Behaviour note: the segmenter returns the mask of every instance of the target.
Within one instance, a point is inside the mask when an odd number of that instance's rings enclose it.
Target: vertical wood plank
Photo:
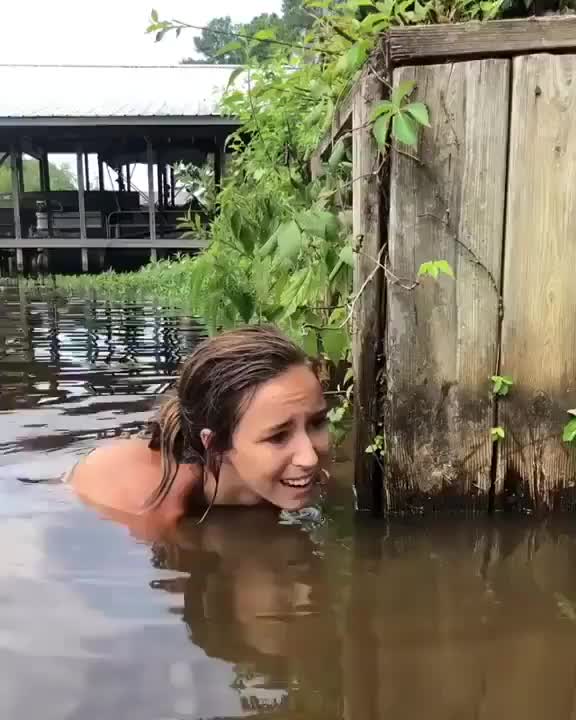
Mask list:
[[[378,357],[381,352],[381,305],[382,277],[373,259],[378,258],[382,243],[381,201],[382,193],[376,172],[379,162],[378,149],[372,134],[369,119],[375,103],[383,97],[383,84],[371,74],[365,73],[359,81],[357,91],[353,99],[353,164],[352,175],[355,181],[353,187],[353,233],[356,245],[361,250],[356,256],[354,275],[354,295],[362,291],[355,305],[353,324],[354,414],[355,421],[353,433],[356,501],[357,509],[379,512],[381,508],[381,474],[372,457],[365,452],[378,430],[377,425],[382,416],[378,404],[377,379]]]
[[[416,82],[415,98],[428,104],[432,127],[424,131],[417,152],[420,163],[398,152],[392,151],[389,245],[390,269],[401,282],[388,278],[387,335],[387,395],[385,422],[389,461],[385,487],[388,510],[405,514],[453,510],[477,511],[488,507],[492,481],[492,446],[490,430],[494,422],[494,404],[490,396],[489,377],[496,372],[499,329],[500,282],[503,235],[509,103],[509,60],[485,60],[472,62],[397,69],[394,74],[394,86],[411,79]],[[448,260],[457,277],[423,278],[416,289],[406,289],[415,278],[422,263],[434,260]]]
[[[576,503],[576,454],[562,443],[562,427],[570,418],[566,411],[576,407],[576,137],[573,129],[576,112],[576,57],[572,55],[542,55],[523,56],[514,60],[504,283],[504,314],[502,332],[502,373],[513,376],[515,384],[509,397],[499,402],[499,421],[508,434],[501,448],[498,470],[497,498],[502,506],[519,506],[538,510],[567,507],[573,508]]]

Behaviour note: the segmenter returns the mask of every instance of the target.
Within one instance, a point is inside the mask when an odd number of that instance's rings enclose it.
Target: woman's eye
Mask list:
[[[268,441],[275,444],[281,444],[287,440],[289,435],[290,434],[286,431],[281,431],[272,436],[268,438]]]
[[[326,426],[328,422],[328,419],[326,415],[324,415],[313,419],[311,422],[311,426],[314,428],[318,429],[322,428]]]

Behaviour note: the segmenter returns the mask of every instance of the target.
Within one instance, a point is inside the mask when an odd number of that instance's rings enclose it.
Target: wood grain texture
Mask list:
[[[379,511],[381,502],[381,479],[372,457],[365,452],[377,432],[377,424],[381,417],[377,388],[378,357],[382,351],[381,328],[381,311],[382,275],[374,261],[379,255],[382,244],[382,195],[379,179],[376,174],[379,164],[379,152],[370,126],[369,119],[375,103],[383,97],[384,89],[382,83],[370,73],[363,73],[354,96],[353,113],[353,177],[354,181],[353,202],[353,233],[355,241],[361,252],[357,254],[354,272],[354,295],[361,293],[355,305],[353,324],[354,413],[355,417],[354,430],[355,487],[357,509]]]
[[[391,29],[387,34],[385,40],[390,64],[395,67],[407,64],[420,64],[424,62],[465,60],[473,58],[510,56],[531,53],[576,50],[576,16],[558,17],[557,16],[493,21],[486,23],[474,22],[455,24],[429,25]]]
[[[514,59],[504,286],[504,315],[502,331],[502,372],[513,377],[516,384],[509,398],[499,403],[499,421],[507,430],[507,439],[502,447],[498,469],[497,495],[502,505],[517,504],[538,510],[574,506],[576,498],[576,453],[568,449],[561,441],[562,429],[569,417],[565,411],[576,407],[576,138],[574,130],[576,114],[576,56],[533,55]]]
[[[392,157],[389,236],[390,270],[406,284],[414,280],[422,262],[443,259],[450,262],[457,277],[424,278],[415,290],[407,290],[388,278],[387,332],[386,343],[387,388],[385,423],[389,455],[385,499],[389,512],[407,514],[450,509],[475,511],[487,508],[491,483],[492,445],[489,433],[494,421],[494,407],[489,391],[489,378],[496,370],[499,327],[499,303],[504,216],[510,60],[488,60],[457,64],[404,68],[394,71],[394,86],[409,79],[417,82],[415,97],[429,105],[432,126],[423,133],[418,151],[421,164],[395,151]]]

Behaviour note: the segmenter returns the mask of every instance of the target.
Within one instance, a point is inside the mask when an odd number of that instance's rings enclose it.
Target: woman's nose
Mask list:
[[[318,462],[318,455],[315,447],[308,434],[306,433],[299,437],[298,438],[293,457],[293,465],[307,469],[311,469],[317,466]]]

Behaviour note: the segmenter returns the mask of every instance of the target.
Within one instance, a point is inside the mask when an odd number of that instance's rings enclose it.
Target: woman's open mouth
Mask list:
[[[296,489],[302,490],[307,488],[313,485],[315,479],[315,475],[309,475],[299,478],[291,478],[281,479],[280,481],[284,486]]]

